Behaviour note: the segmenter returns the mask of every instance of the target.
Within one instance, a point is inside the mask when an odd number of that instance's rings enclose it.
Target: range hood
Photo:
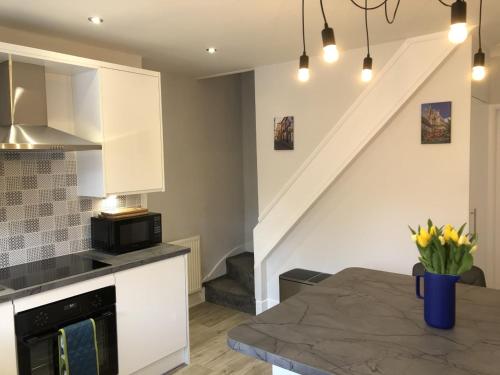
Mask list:
[[[59,130],[48,127],[45,76],[45,66],[15,61],[10,60],[0,63],[0,150],[33,151],[68,151],[101,150],[102,146]]]

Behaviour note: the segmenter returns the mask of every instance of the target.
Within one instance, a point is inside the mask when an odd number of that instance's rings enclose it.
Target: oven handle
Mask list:
[[[59,329],[58,331],[44,335],[40,336],[32,336],[24,337],[23,340],[24,343],[31,346],[32,345],[37,343],[54,337],[59,336]],[[115,313],[110,311],[109,311],[96,318],[93,318],[95,322],[97,322],[111,317],[115,315]]]

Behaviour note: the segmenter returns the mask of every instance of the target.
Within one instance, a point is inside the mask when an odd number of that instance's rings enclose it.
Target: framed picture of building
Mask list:
[[[284,117],[274,117],[274,150],[294,150],[294,116],[286,116]]]
[[[440,102],[436,103],[432,103],[422,104],[421,109],[421,144],[444,144],[451,143],[452,107],[452,102]]]

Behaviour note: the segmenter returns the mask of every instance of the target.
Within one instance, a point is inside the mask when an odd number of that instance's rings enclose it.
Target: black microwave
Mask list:
[[[91,234],[92,248],[114,253],[123,253],[146,248],[154,245],[162,241],[162,237],[161,214],[152,212],[140,216],[125,218],[113,218],[91,217]]]

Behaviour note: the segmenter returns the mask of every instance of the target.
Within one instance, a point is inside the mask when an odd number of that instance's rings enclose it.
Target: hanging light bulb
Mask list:
[[[336,62],[339,58],[339,53],[336,45],[333,28],[327,26],[329,25],[325,23],[325,27],[322,31],[323,49],[324,53],[323,55],[324,59],[327,63],[331,63]]]
[[[478,33],[479,39],[479,48],[478,52],[474,56],[474,62],[472,72],[472,79],[475,81],[480,81],[484,79],[486,75],[485,60],[485,54],[482,50],[482,33],[481,35],[482,27],[482,12],[483,0],[480,0],[479,21]]]
[[[458,44],[464,42],[467,38],[468,34],[467,21],[467,5],[465,0],[457,0],[452,4],[451,9],[451,22],[448,37],[451,43]]]
[[[304,0],[302,0],[302,29],[303,49],[303,53],[300,57],[298,76],[299,81],[304,82],[308,81],[310,77],[309,66],[309,58],[306,53],[305,31],[305,27],[304,4]]]
[[[484,51],[483,53],[481,49],[474,56],[474,63],[472,73],[472,79],[475,81],[480,81],[484,79],[486,75],[485,62],[485,56]]]
[[[309,66],[309,57],[304,53],[300,58],[300,62],[299,66],[298,77],[299,81],[303,82],[307,82],[308,81],[310,77]]]
[[[370,82],[373,76],[373,73],[372,69],[373,61],[369,54],[364,60],[363,63],[363,67],[362,71],[361,78],[363,82]]]
[[[324,60],[328,63],[333,63],[339,59],[339,51],[338,51],[335,39],[334,32],[333,28],[329,27],[323,5],[323,0],[320,1],[321,10],[324,22],[324,29],[322,30],[323,52],[323,56]]]
[[[367,0],[365,0],[365,26],[367,46],[367,56],[364,58],[363,63],[363,67],[361,75],[361,78],[363,82],[368,82],[372,80],[373,74],[372,70],[373,60],[370,55],[370,41],[369,37],[368,18],[368,5]]]

